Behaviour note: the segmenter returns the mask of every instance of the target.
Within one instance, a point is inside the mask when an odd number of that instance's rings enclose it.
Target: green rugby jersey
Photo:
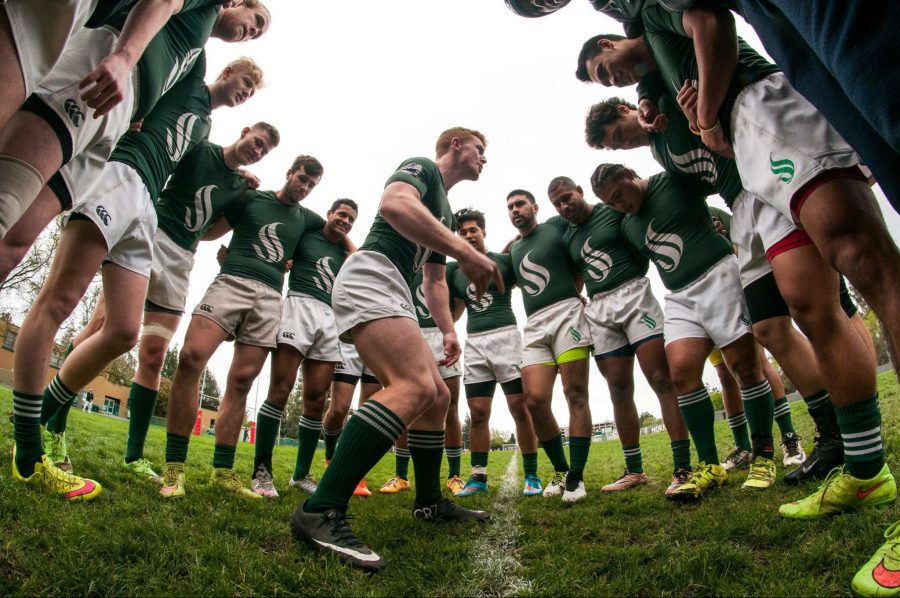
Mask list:
[[[509,254],[501,254],[489,252],[486,254],[496,263],[505,285],[505,292],[501,294],[493,281],[483,294],[480,300],[476,299],[474,287],[460,269],[457,262],[452,262],[447,265],[447,278],[451,300],[460,299],[465,303],[467,316],[466,330],[468,334],[479,333],[517,324],[511,305],[512,288],[517,283]]]
[[[552,217],[548,222],[559,229],[563,236],[563,242],[571,260],[581,272],[587,292],[589,296],[614,289],[632,279],[645,276],[649,267],[649,261],[633,249],[622,235],[620,228],[623,215],[602,204],[595,204],[587,221],[579,225],[570,222],[559,216]]]
[[[237,200],[247,188],[246,179],[238,172],[229,168],[225,162],[222,146],[203,140],[181,160],[161,193],[156,208],[159,229],[165,232],[179,247],[195,252],[206,229],[217,221],[231,203]]]
[[[326,221],[311,210],[299,205],[286,205],[279,201],[273,191],[262,191],[248,190],[225,210],[224,215],[234,229],[227,256],[219,272],[253,279],[262,282],[281,292],[283,284],[287,261],[293,258],[300,239],[311,231],[320,230]]]
[[[644,8],[641,14],[645,29],[645,38],[657,63],[659,71],[671,97],[675,98],[686,80],[696,83],[698,79],[698,71],[692,38],[687,36],[682,23],[682,13],[670,11],[659,5],[652,5]],[[718,114],[720,123],[727,137],[731,140],[731,112],[736,97],[746,86],[771,74],[779,71],[778,67],[769,62],[754,50],[742,39],[738,37],[738,63],[727,93]]]
[[[409,286],[412,286],[413,273],[421,268],[425,262],[445,264],[446,258],[408,240],[390,225],[378,212],[363,245],[359,249],[379,252],[386,256],[397,268]],[[405,160],[387,180],[386,185],[396,181],[407,183],[416,188],[425,207],[445,226],[455,231],[455,220],[447,198],[442,176],[436,164],[428,158],[420,157]]]
[[[692,180],[665,172],[650,177],[648,191],[639,213],[626,215],[622,222],[622,231],[629,243],[655,263],[663,283],[670,290],[677,290],[689,285],[709,270],[714,264],[733,252],[731,244],[714,230],[701,185],[696,185]]]
[[[423,270],[421,269],[413,273],[413,278],[411,284],[409,285],[411,294],[413,298],[413,306],[420,328],[435,328],[437,325],[433,318],[427,305],[424,292],[423,281]],[[452,292],[448,292],[448,304],[452,314],[453,302]]]
[[[176,84],[168,94],[160,100],[143,121],[139,131],[128,132],[120,138],[109,160],[129,164],[139,173],[152,199],[156,200],[170,175],[181,160],[195,145],[208,136],[210,129],[211,102],[209,92],[203,78],[205,71],[205,56],[201,55],[186,78]]]
[[[517,283],[522,291],[524,307],[528,316],[545,307],[563,300],[578,297],[573,275],[577,270],[570,258],[562,239],[562,235],[557,227],[552,224],[541,223],[528,235],[513,242],[510,248],[510,256]]]
[[[221,2],[212,2],[208,0],[185,0],[181,10],[170,18],[166,24],[150,42],[137,63],[138,79],[135,91],[138,106],[132,120],[144,118],[148,114],[159,99],[189,72],[201,53],[211,33],[221,7]],[[123,27],[131,6],[129,6],[106,19],[107,24],[119,30]]]
[[[688,121],[678,106],[676,101],[667,95],[659,99],[659,111],[667,116],[668,125],[664,133],[651,133],[651,152],[655,160],[667,171],[691,177],[710,185],[709,193],[718,193],[730,208],[743,189],[735,162],[716,153],[706,147],[699,136],[691,132]]]
[[[298,244],[293,258],[294,262],[289,276],[288,287],[290,292],[300,293],[314,297],[330,306],[332,302],[332,290],[335,277],[347,257],[347,250],[342,242],[334,243],[328,240],[320,230],[314,230],[303,236]]]

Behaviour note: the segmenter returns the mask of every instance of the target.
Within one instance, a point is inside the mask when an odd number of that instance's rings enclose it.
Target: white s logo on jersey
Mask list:
[[[674,271],[679,266],[683,253],[683,241],[678,235],[657,233],[652,228],[653,221],[651,221],[646,232],[645,243],[650,252],[654,254],[652,258],[661,270],[668,272]]]
[[[428,310],[423,286],[419,285],[416,289],[416,298],[419,303],[415,306],[418,317],[422,319],[431,319],[432,317],[429,310]]]
[[[260,245],[253,244],[253,248],[257,256],[263,260],[272,263],[277,263],[282,261],[284,257],[284,249],[277,235],[276,230],[281,223],[276,221],[260,228],[258,233]]]
[[[183,157],[189,146],[193,127],[199,121],[199,117],[192,113],[184,113],[177,120],[174,131],[168,128],[166,132],[166,148],[169,159],[174,162],[178,161]]]
[[[549,283],[551,277],[550,272],[546,268],[531,261],[529,257],[532,252],[530,251],[524,256],[519,268],[519,272],[521,277],[532,285],[521,285],[521,288],[530,295],[538,295],[543,292]]]
[[[191,232],[198,232],[206,225],[212,213],[212,206],[211,195],[214,189],[218,189],[216,185],[209,185],[199,188],[195,194],[193,208],[193,212],[189,206],[185,210],[185,216],[184,223],[187,230]]]
[[[488,291],[483,293],[480,302],[476,297],[474,285],[473,284],[469,284],[466,289],[466,295],[469,300],[468,305],[474,312],[482,312],[488,309],[492,305],[493,297]]]
[[[602,251],[594,249],[590,246],[590,236],[581,247],[581,256],[585,263],[586,267],[585,271],[594,281],[603,281],[609,274],[613,265],[612,258],[606,253]]]
[[[180,59],[176,59],[172,69],[163,86],[162,93],[166,93],[176,83],[182,79],[192,66],[196,59],[202,51],[202,48],[195,48],[190,50]]]
[[[318,276],[314,278],[316,286],[320,289],[330,294],[332,291],[335,275],[329,263],[331,258],[326,256],[319,259],[316,263],[316,269]]]

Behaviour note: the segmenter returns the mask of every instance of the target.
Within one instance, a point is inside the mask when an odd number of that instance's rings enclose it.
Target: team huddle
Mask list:
[[[295,470],[286,486],[307,495],[290,518],[294,537],[363,569],[377,572],[386,562],[354,534],[346,517],[351,496],[371,496],[364,476],[392,449],[397,469],[380,493],[411,492],[409,460],[414,474],[413,517],[427,521],[487,521],[490,513],[463,507],[464,498],[487,492],[491,404],[498,382],[507,400],[524,469],[523,494],[577,502],[588,496],[584,478],[593,432],[587,389],[591,356],[607,384],[624,461],[624,474],[600,489],[609,494],[646,486],[634,389],[634,359],[657,397],[671,448],[670,501],[696,502],[727,482],[730,470],[749,469],[743,488],[762,492],[776,483],[776,445],[788,485],[823,480],[817,492],[779,507],[780,516],[805,519],[894,502],[898,489],[884,458],[873,343],[846,289],[845,276],[881,319],[895,357],[900,330],[900,254],[879,212],[870,184],[876,179],[896,207],[897,147],[874,124],[856,125],[834,108],[835,92],[820,106],[805,72],[764,7],[784,0],[745,0],[734,7],[757,28],[778,67],[737,37],[729,8],[678,0],[591,2],[596,9],[624,24],[626,34],[597,34],[572,55],[578,81],[618,87],[638,85],[634,99],[612,97],[589,108],[584,140],[599,151],[649,147],[661,172],[640,173],[608,156],[585,178],[596,203],[570,175],[550,172],[544,198],[516,187],[505,198],[509,220],[519,234],[500,251],[487,250],[485,214],[476,207],[452,211],[446,195],[460,181],[477,181],[486,163],[487,137],[477,130],[453,126],[438,135],[433,157],[408,157],[388,176],[377,208],[339,197],[323,217],[302,205],[326,172],[315,156],[297,155],[278,190],[264,191],[247,168],[263,159],[281,141],[277,128],[266,122],[248,123],[226,147],[210,142],[211,111],[248,102],[263,82],[263,69],[250,58],[237,59],[206,84],[205,41],[247,42],[266,33],[273,15],[257,0],[66,0],[7,0],[0,63],[22,76],[0,92],[0,276],[7,277],[54,216],[67,213],[49,276],[22,325],[15,354],[13,479],[72,500],[91,500],[101,493],[100,483],[77,474],[66,447],[67,415],[78,391],[137,343],[139,359],[129,398],[129,431],[121,465],[135,477],[158,484],[160,499],[186,498],[185,467],[204,369],[219,345],[233,340],[234,354],[215,428],[212,485],[246,499],[278,498],[272,460],[285,408],[301,371],[302,405]],[[158,397],[165,354],[184,313],[197,247],[231,232],[231,241],[219,251],[220,270],[191,314],[168,403],[165,461],[160,472],[142,452]],[[55,337],[99,270],[104,297],[49,385],[43,383]],[[249,391],[270,355],[272,372],[267,398],[258,411],[254,462],[247,487],[233,467]],[[817,433],[808,456],[796,432],[783,385],[765,354],[773,355],[806,404]],[[713,404],[701,374],[708,358],[719,373],[734,450],[717,453]],[[875,596],[900,591],[881,575],[894,540],[893,535],[853,579],[854,591]],[[511,11],[528,18],[549,15],[569,3],[505,0]],[[461,388],[471,416],[469,477],[462,476]],[[558,374],[570,414],[566,438],[550,407]],[[362,208],[378,212],[359,248],[347,238]],[[652,292],[647,274],[652,262],[667,291],[662,306]],[[802,37],[805,8],[777,13]],[[327,468],[318,482],[310,471],[322,435]],[[518,323],[511,303],[517,286],[528,320]],[[552,476],[538,477],[539,446],[553,467]],[[461,348],[454,323],[466,312],[466,346]],[[729,211],[707,207],[708,195],[722,196]],[[355,386],[362,381],[359,408],[348,418]],[[539,222],[540,207],[556,214]]]

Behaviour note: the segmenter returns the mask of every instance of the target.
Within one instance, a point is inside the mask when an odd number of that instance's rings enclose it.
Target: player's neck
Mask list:
[[[223,159],[227,167],[232,170],[236,170],[245,165],[238,160],[236,148],[233,144],[223,148]]]

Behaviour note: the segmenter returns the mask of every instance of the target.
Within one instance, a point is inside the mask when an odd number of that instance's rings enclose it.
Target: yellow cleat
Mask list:
[[[385,494],[393,494],[410,490],[411,486],[408,480],[397,476],[394,476],[379,489],[379,492]]]
[[[46,455],[42,455],[41,461],[35,464],[34,474],[26,478],[19,473],[15,463],[15,447],[13,447],[12,474],[14,479],[40,489],[49,493],[59,495],[67,501],[90,501],[97,497],[102,491],[101,485],[95,481],[70,474],[55,466]]]
[[[883,533],[886,541],[857,573],[852,580],[851,587],[857,595],[867,597],[887,597],[900,595],[900,522],[895,522]]]
[[[790,518],[811,519],[818,518],[841,512],[869,506],[882,506],[892,503],[896,499],[897,491],[895,480],[886,464],[874,478],[861,480],[845,472],[843,467],[834,468],[817,491],[804,499],[782,505],[779,509],[780,515]]]
[[[455,494],[461,491],[465,487],[465,483],[459,476],[455,475],[446,481],[446,485],[449,490],[451,494]]]
[[[722,486],[726,483],[728,474],[720,464],[708,464],[701,462],[696,469],[692,473],[687,482],[674,489],[671,494],[667,494],[667,498],[684,501],[699,500],[707,491],[717,487]]]
[[[159,491],[161,497],[169,499],[180,498],[185,497],[185,484],[184,463],[178,462],[166,462],[164,466],[163,481]]]
[[[214,468],[213,474],[211,480],[212,484],[219,488],[235,494],[241,497],[260,501],[263,497],[244,486],[233,469],[221,468]]]
[[[774,484],[776,477],[776,468],[774,460],[760,456],[756,456],[751,463],[748,478],[742,486],[745,489],[766,489]]]

